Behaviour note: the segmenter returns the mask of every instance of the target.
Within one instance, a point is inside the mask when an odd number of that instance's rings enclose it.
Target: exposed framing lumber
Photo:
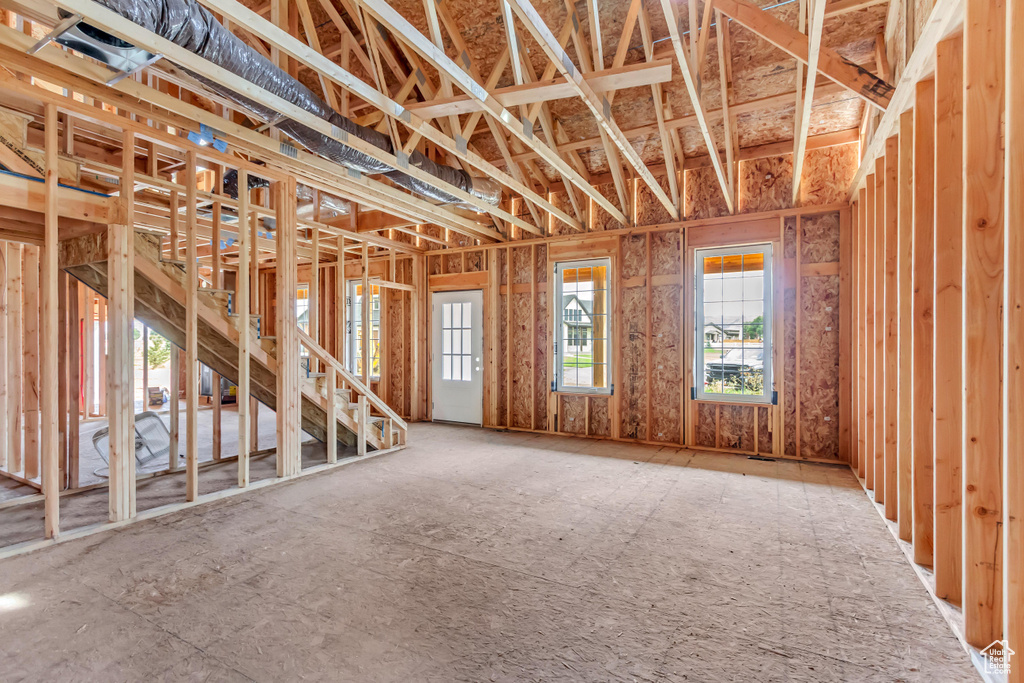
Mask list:
[[[191,502],[198,498],[198,413],[199,391],[198,330],[198,290],[200,286],[196,250],[196,198],[197,184],[196,171],[197,159],[194,151],[189,151],[186,156],[185,181],[186,188],[185,251],[186,272],[185,293],[186,323],[185,342],[186,441],[186,501]]]
[[[898,534],[901,540],[911,542],[913,533],[913,500],[912,496],[913,460],[912,419],[911,412],[914,380],[912,354],[912,319],[913,233],[914,139],[914,110],[907,110],[901,116],[899,134],[897,232],[896,324],[898,369],[896,378],[897,404],[896,454],[898,501],[897,508]]]
[[[527,128],[522,120],[516,118],[490,95],[483,86],[461,69],[457,64],[392,8],[381,0],[359,0],[364,10],[409,45],[425,60],[442,74],[447,76],[468,95],[476,100],[506,129],[528,147],[539,153],[541,157],[564,175],[571,179],[576,186],[618,219],[625,223],[625,217],[551,148],[539,142],[532,134],[532,124]],[[525,197],[537,204],[538,195],[498,170],[501,177],[493,176],[503,182],[507,177]],[[578,223],[562,212],[551,211],[549,201],[542,199],[543,207],[563,220],[573,226]],[[424,137],[428,137],[421,128],[431,128],[414,119],[412,125],[414,131],[424,133]],[[485,168],[467,158],[469,162],[486,172]],[[513,0],[513,10],[518,7]]]
[[[1002,377],[1004,210],[1004,154],[1000,144],[1005,87],[1005,0],[985,2],[967,2],[964,26],[964,360],[964,432],[963,436],[964,516],[964,635],[968,643],[981,649],[1002,636],[1002,503],[1003,491],[1002,468]]]
[[[809,64],[811,48],[808,38],[797,30],[745,0],[715,0],[715,8],[782,50],[805,64]],[[865,70],[844,59],[832,49],[821,46],[819,52],[817,70],[881,111],[887,109],[893,94],[892,86]]]
[[[1003,422],[1004,426],[1004,549],[1003,620],[1004,638],[1019,645],[1024,634],[1024,518],[1024,464],[1019,456],[1019,445],[1024,437],[1019,417],[1024,411],[1024,322],[1024,278],[1019,265],[1024,261],[1024,239],[1019,228],[1024,222],[1024,100],[1024,90],[1019,75],[1024,39],[1024,9],[1019,1],[1006,3],[1006,114],[1004,119],[1006,164],[1005,171],[1005,218],[1007,226],[1018,226],[1006,231],[1004,264],[1006,283],[1006,337]],[[1019,658],[1009,680],[1022,678]]]
[[[702,104],[693,73],[693,69],[685,49],[674,9],[670,0],[660,0],[662,8],[669,31],[673,47],[680,66],[691,104],[694,108],[695,116],[730,213],[735,212],[735,206],[729,187],[729,182],[718,151],[718,147],[713,138],[706,113]]]
[[[822,48],[822,39],[826,0],[808,0],[811,4],[810,21],[808,37],[808,47],[806,84],[802,96],[798,95],[800,102],[797,108],[798,121],[794,147],[792,191],[792,201],[794,205],[798,203],[801,188],[802,172],[806,152],[815,87],[817,80],[818,63]]]
[[[872,169],[871,164],[883,151],[886,139],[896,128],[900,113],[911,105],[915,92],[915,85],[928,71],[933,63],[936,47],[961,16],[964,0],[935,0],[929,18],[922,29],[913,53],[905,66],[898,86],[891,94],[891,98],[888,105],[863,152],[863,160],[851,183],[848,196],[852,200],[857,189]],[[737,0],[720,0],[724,2]]]
[[[913,489],[913,551],[915,563],[930,567],[933,563],[934,490],[933,407],[934,362],[933,335],[935,236],[934,190],[935,176],[935,81],[930,79],[918,83],[914,112],[914,155],[912,315],[913,319],[912,357],[913,369],[912,427]]]
[[[275,194],[274,201],[278,222],[275,237],[277,250],[276,293],[275,307],[276,311],[277,363],[277,473],[279,477],[295,476],[301,472],[301,450],[300,433],[301,417],[300,362],[296,306],[297,288],[297,273],[295,209],[296,181],[291,177],[284,181],[278,181],[272,188]]]
[[[390,98],[367,84],[234,0],[200,0],[208,8],[247,26],[253,33],[332,80],[343,88],[357,95],[387,114],[400,120],[414,133],[420,135],[535,203],[570,224],[577,222],[529,188],[469,150]],[[480,85],[471,79],[431,43],[388,6],[382,5],[389,18],[397,19],[415,33],[418,39],[412,46],[434,66],[431,58],[442,57],[446,68],[440,70],[472,96],[489,97]],[[460,198],[467,203],[481,208],[504,220],[510,220],[528,232],[536,232],[537,228],[508,215],[504,212],[427,174],[423,174],[422,180]],[[372,146],[361,145],[359,140],[349,137],[344,142],[394,167],[399,167],[418,178],[421,172],[411,166],[406,168],[398,163],[398,159]],[[370,15],[387,26],[376,11],[382,9],[377,2],[361,2],[361,6]],[[336,140],[330,125],[313,117],[312,127]],[[290,112],[281,107],[288,104],[274,100],[272,105],[290,116],[306,123],[302,110]],[[505,110],[490,97],[490,102],[496,115]],[[589,187],[581,177],[579,183]],[[233,87],[238,87],[237,78]]]
[[[250,326],[251,320],[250,273],[252,268],[250,260],[249,211],[248,171],[244,168],[238,170],[238,207],[237,211],[239,228],[237,232],[238,260],[236,283],[236,321],[238,332],[238,377],[236,397],[238,429],[238,487],[243,488],[248,486],[250,481],[249,468],[249,458],[252,445],[250,441],[250,351],[251,337]]]
[[[887,140],[884,162],[884,199],[880,204],[883,209],[882,240],[884,247],[884,267],[881,274],[883,283],[882,356],[883,387],[882,392],[884,410],[883,427],[884,460],[883,473],[885,515],[888,520],[896,521],[898,517],[898,437],[899,321],[898,317],[899,299],[898,279],[899,267],[899,164],[900,152],[898,135]]]
[[[671,81],[672,73],[671,60],[657,59],[652,61],[620,66],[582,74],[583,79],[597,92],[609,92],[628,87],[663,84]],[[572,97],[576,94],[564,79],[546,79],[490,90],[492,96],[505,108],[516,106],[520,107]],[[425,120],[452,114],[463,114],[486,111],[480,102],[466,95],[454,95],[450,97],[436,97],[428,101],[408,104],[406,108]]]
[[[46,538],[53,538],[59,533],[60,521],[59,501],[61,457],[58,421],[59,395],[58,354],[59,342],[58,319],[58,161],[58,119],[56,107],[48,105],[45,111],[45,170],[46,202],[44,210],[44,240],[41,263],[41,291],[42,297],[40,346],[43,350],[41,361],[40,392],[42,463],[42,489],[45,496],[44,515],[44,532]]]
[[[963,226],[963,37],[956,36],[938,44],[936,49],[935,168],[935,232],[934,371],[935,375],[934,458],[935,495],[934,556],[935,591],[937,596],[955,605],[961,604],[962,594],[962,360],[963,342],[961,334],[944,332],[963,329],[962,290]]]
[[[108,229],[108,295],[110,304],[109,319],[105,322],[109,329],[110,373],[101,373],[102,381],[106,381],[110,409],[108,413],[109,435],[109,518],[112,523],[133,518],[136,512],[135,497],[134,360],[133,322],[134,318],[134,236],[133,225],[134,201],[135,144],[134,133],[125,130],[122,145],[122,200],[124,207],[125,222],[111,224]],[[104,356],[100,345],[99,349],[101,360]],[[101,319],[100,330],[105,327]]]

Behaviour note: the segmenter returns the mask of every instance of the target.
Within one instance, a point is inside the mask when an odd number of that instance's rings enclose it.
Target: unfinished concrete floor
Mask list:
[[[404,451],[0,562],[0,659],[6,680],[120,680],[547,681],[952,681],[976,679],[974,670],[848,469],[601,442],[426,424],[413,426]]]

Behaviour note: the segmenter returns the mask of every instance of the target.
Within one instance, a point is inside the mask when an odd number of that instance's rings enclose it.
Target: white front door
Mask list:
[[[432,294],[432,419],[483,425],[483,290],[438,292]]]

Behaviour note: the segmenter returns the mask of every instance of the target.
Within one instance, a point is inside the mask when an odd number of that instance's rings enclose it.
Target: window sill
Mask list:
[[[773,406],[771,399],[767,397],[760,397],[748,399],[741,399],[725,395],[720,397],[716,396],[698,395],[693,401],[700,403],[706,403],[730,405],[753,406]]]
[[[574,389],[575,390],[561,389],[550,392],[555,395],[574,396],[591,396],[606,397],[611,396],[611,391],[602,389],[598,390]]]

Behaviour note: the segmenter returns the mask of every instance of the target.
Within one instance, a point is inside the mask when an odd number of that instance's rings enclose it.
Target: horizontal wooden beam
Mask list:
[[[584,74],[583,77],[596,92],[614,91],[634,87],[670,82],[672,78],[672,60],[665,59],[649,63],[639,63],[627,66]],[[560,99],[575,97],[576,93],[564,79],[559,78],[496,89],[490,93],[503,107],[518,106]],[[427,119],[454,114],[465,114],[484,110],[483,105],[468,96],[461,95],[419,103],[410,104],[407,108],[423,118]]]
[[[715,8],[756,34],[803,63],[807,65],[810,52],[808,36],[756,6],[744,0],[715,0]],[[846,60],[830,48],[821,47],[817,67],[820,72],[884,112],[889,104],[894,89],[891,85],[862,68]]]
[[[58,186],[58,216],[102,224],[108,224],[117,220],[120,215],[120,199],[60,186]],[[41,179],[35,179],[0,171],[0,205],[22,210],[35,211],[44,206],[45,194],[45,187]]]

